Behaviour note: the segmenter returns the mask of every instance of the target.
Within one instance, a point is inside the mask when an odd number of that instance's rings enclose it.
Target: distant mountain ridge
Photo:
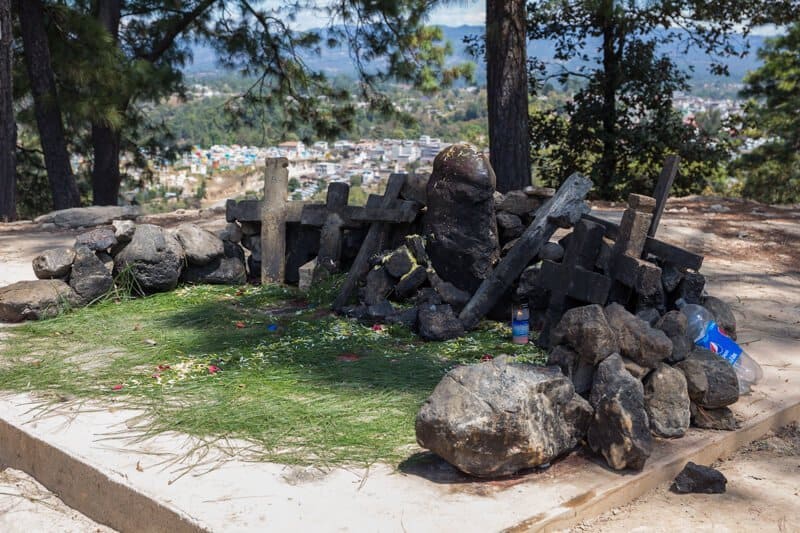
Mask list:
[[[706,54],[695,50],[685,55],[674,45],[660,47],[659,52],[672,56],[680,68],[687,70],[693,67],[692,80],[696,83],[721,80],[709,73],[708,68],[712,61]],[[340,75],[351,76],[355,74],[347,50],[342,48],[335,49],[323,49],[319,56],[313,55],[304,58],[310,67],[326,72],[330,76]],[[742,36],[736,37],[740,47],[747,41],[750,45],[750,52],[744,58],[732,57],[725,59],[731,76],[720,79],[733,83],[741,82],[747,72],[760,66],[760,61],[755,52],[764,45],[764,36],[751,35],[746,38]],[[453,54],[448,60],[450,64],[477,60],[468,54],[464,37],[483,34],[484,27],[464,25],[455,27],[442,26],[445,41],[449,41],[453,48]],[[220,71],[214,51],[207,46],[192,46],[194,60],[183,70],[190,75],[206,75]],[[537,40],[528,42],[528,55],[548,61],[552,59],[556,41]],[[476,76],[478,84],[485,83],[486,71],[482,61],[477,61]]]

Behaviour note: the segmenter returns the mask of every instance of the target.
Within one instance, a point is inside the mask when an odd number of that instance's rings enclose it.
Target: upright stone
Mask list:
[[[427,212],[424,218],[424,230],[427,241],[427,250],[434,268],[443,279],[452,283],[460,289],[473,293],[490,273],[493,265],[499,259],[500,253],[494,207],[494,175],[485,157],[466,145],[454,145],[439,153],[434,162],[434,168],[427,189]]]
[[[264,200],[262,204],[261,245],[262,243],[261,277],[262,283],[283,283],[285,276],[286,237],[286,223],[288,184],[288,160],[284,158],[272,158],[266,160],[264,191]]]

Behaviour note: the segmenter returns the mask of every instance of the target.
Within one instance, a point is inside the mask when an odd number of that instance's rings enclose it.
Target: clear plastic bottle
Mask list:
[[[686,304],[682,299],[675,303],[687,318],[688,322],[687,334],[694,343],[719,355],[731,363],[738,377],[740,394],[746,394],[750,392],[750,387],[762,379],[763,372],[759,364],[754,360],[732,339],[718,326],[712,313],[702,306],[695,304]]]

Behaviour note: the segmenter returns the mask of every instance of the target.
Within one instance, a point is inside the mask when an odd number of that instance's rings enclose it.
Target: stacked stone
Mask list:
[[[0,320],[11,322],[54,316],[67,307],[84,306],[104,297],[114,288],[116,279],[134,293],[149,294],[174,290],[179,283],[242,284],[246,279],[243,251],[227,230],[223,234],[224,239],[194,224],[182,224],[172,232],[151,224],[137,225],[128,220],[114,220],[111,226],[97,228],[77,236],[74,247],[46,250],[31,262],[38,281],[19,282],[0,289]]]
[[[594,411],[587,433],[587,443],[594,452],[602,455],[611,468],[640,470],[652,451],[654,438],[678,438],[684,436],[691,424],[702,428],[735,429],[736,423],[729,406],[739,399],[737,378],[732,366],[716,354],[692,345],[686,334],[687,320],[679,311],[670,311],[653,324],[631,313],[618,303],[612,303],[604,308],[597,304],[573,308],[566,312],[551,334],[552,347],[547,364],[558,368],[572,382],[576,392],[587,397]]]

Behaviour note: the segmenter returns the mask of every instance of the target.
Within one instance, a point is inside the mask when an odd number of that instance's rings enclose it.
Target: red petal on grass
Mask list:
[[[163,371],[168,370],[171,368],[170,365],[166,364],[161,364],[156,368],[160,371]]]
[[[210,374],[214,374],[221,370],[220,369],[220,368],[214,365],[209,365],[208,367],[208,371]]]
[[[116,391],[121,390],[123,389],[124,385],[120,384],[112,386],[114,387],[111,388]]]
[[[482,362],[485,362],[493,360],[493,356],[489,354],[484,354],[481,359]]]
[[[245,323],[240,321],[235,323],[236,327],[237,328],[241,329],[246,327]]]
[[[156,373],[151,376],[151,377],[155,379],[156,379],[160,378],[160,374]]]
[[[342,362],[354,362],[360,360],[360,356],[354,353],[342,353],[336,357],[336,360]]]
[[[372,326],[372,330],[375,331],[382,331],[383,329],[382,325],[378,324],[376,324]]]

